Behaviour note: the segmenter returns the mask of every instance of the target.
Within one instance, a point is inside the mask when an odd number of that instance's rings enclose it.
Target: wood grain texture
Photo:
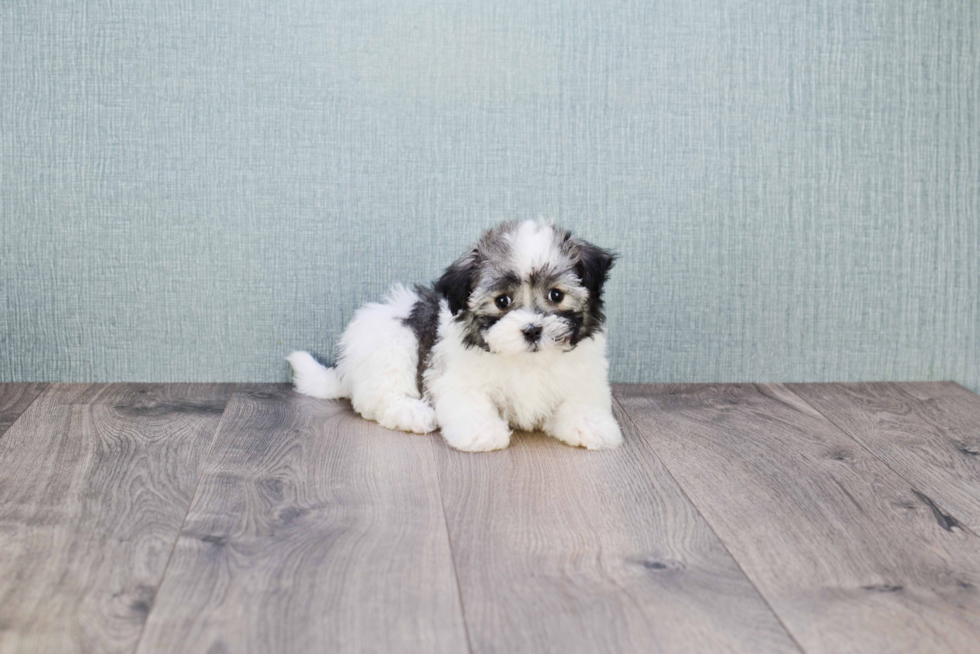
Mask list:
[[[813,406],[830,421],[884,461],[939,506],[950,511],[976,534],[980,534],[980,397],[951,382],[914,383],[792,384],[788,387]]]
[[[429,438],[390,431],[358,417],[347,404],[303,397],[283,389],[238,393],[231,400],[138,652],[466,652],[467,644]]]
[[[132,652],[164,571],[231,388],[217,385],[72,385],[50,385],[0,440],[0,652]]]
[[[440,440],[433,440],[471,645],[474,652],[750,652],[799,651],[768,607],[650,450],[620,413],[626,444],[616,451],[592,452],[571,448],[541,434],[519,435],[507,450],[475,455],[452,450]]]
[[[740,385],[645,385],[618,387],[615,392],[637,427],[802,647],[809,652],[977,652],[980,627],[980,539],[957,526],[956,518],[938,510],[937,505],[857,444],[785,387]]]
[[[42,383],[0,383],[0,438],[7,430],[35,399],[39,396],[47,385]]]

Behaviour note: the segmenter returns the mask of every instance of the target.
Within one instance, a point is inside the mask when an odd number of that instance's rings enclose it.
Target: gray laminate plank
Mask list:
[[[591,452],[570,447],[539,434],[518,434],[508,450],[476,455],[450,450],[441,439],[433,441],[470,641],[474,652],[782,652],[799,651],[775,616],[653,454],[620,413],[626,443],[615,451]]]
[[[356,416],[348,404],[303,397],[287,390],[253,391],[233,395],[139,647],[141,652],[466,652],[467,644],[429,437],[390,431]]]
[[[16,420],[41,393],[47,385],[43,383],[0,383],[0,438]]]
[[[132,652],[178,534],[231,387],[215,385],[54,385],[49,386],[0,440],[0,652]]]
[[[976,652],[980,637],[980,539],[937,512],[934,504],[785,387],[741,385],[651,386],[619,386],[615,392],[640,431],[790,631],[807,652]]]
[[[976,534],[980,534],[980,397],[951,382],[926,382],[921,383],[791,384],[787,386],[855,440],[868,449],[943,509],[947,509]]]

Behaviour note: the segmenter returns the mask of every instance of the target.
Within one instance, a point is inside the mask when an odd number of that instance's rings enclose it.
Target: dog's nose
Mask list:
[[[539,325],[527,325],[522,330],[525,340],[530,344],[536,343],[539,339],[542,333],[542,327]]]

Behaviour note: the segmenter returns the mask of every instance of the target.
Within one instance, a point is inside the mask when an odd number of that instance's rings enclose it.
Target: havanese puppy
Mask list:
[[[541,430],[570,445],[594,449],[615,447],[622,442],[621,431],[612,413],[606,349],[602,292],[615,255],[548,223],[529,221],[504,223],[486,232],[475,246],[447,269],[432,288],[395,286],[381,304],[371,303],[359,309],[339,340],[334,367],[325,367],[304,351],[288,355],[297,391],[318,398],[349,398],[358,414],[391,429],[428,434],[438,428],[449,445],[463,451],[488,451],[508,447],[512,429]]]

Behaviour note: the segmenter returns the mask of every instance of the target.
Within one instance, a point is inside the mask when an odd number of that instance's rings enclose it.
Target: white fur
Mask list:
[[[328,368],[320,364],[307,352],[297,351],[290,354],[287,358],[293,370],[293,380],[296,390],[301,393],[310,396],[323,399],[332,399],[349,396],[349,392],[340,381],[336,368]]]
[[[554,244],[552,236],[553,232],[550,224],[544,221],[532,221],[528,220],[521,223],[516,233],[508,236],[514,247],[513,251],[514,263],[518,270],[528,272],[554,258]]]
[[[294,352],[287,357],[292,367],[297,391],[319,398],[349,397],[355,410],[365,418],[375,420],[387,428],[427,434],[438,427],[449,446],[465,451],[486,451],[504,448],[510,443],[511,427],[526,430],[540,429],[570,445],[594,449],[616,447],[623,439],[612,412],[605,334],[600,331],[571,348],[560,343],[568,327],[553,315],[542,315],[529,308],[518,308],[507,314],[485,333],[489,351],[464,345],[463,326],[454,319],[445,300],[441,301],[438,334],[425,375],[426,398],[420,397],[417,385],[418,344],[412,329],[403,323],[418,298],[415,292],[396,285],[381,304],[368,304],[357,312],[340,339],[336,368],[324,368],[305,352]],[[520,225],[512,252],[520,269],[529,271],[554,256],[551,226],[529,221]],[[543,327],[539,345],[527,344],[520,330],[531,323]]]
[[[554,348],[532,353],[525,352],[508,356],[464,346],[460,328],[444,304],[441,311],[439,333],[441,337],[433,349],[431,367],[426,373],[427,386],[443,436],[452,447],[468,451],[483,451],[505,448],[510,442],[511,426],[525,430],[539,429],[571,445],[597,449],[618,446],[622,439],[619,427],[612,415],[605,336],[600,332],[567,353]]]
[[[417,298],[416,293],[401,286],[394,286],[382,303],[369,303],[357,311],[340,339],[338,363],[333,369],[322,366],[305,352],[295,352],[286,357],[293,369],[295,387],[300,393],[323,398],[349,397],[355,410],[365,418],[375,420],[387,428],[419,433],[428,433],[436,429],[435,413],[431,405],[420,399],[416,383],[417,365],[417,343],[413,331],[403,324]]]

